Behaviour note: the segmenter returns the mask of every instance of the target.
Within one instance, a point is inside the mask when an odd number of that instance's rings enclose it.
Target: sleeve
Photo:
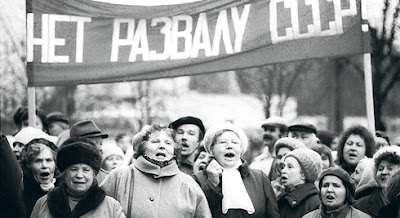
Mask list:
[[[196,210],[194,218],[208,218],[212,217],[209,205],[206,197],[200,188],[198,189],[200,189],[198,193]]]
[[[264,188],[265,202],[266,206],[265,204],[266,217],[275,217],[279,218],[280,216],[278,208],[277,201],[276,197],[271,185],[270,181],[267,176],[263,173],[262,172],[262,177]]]
[[[118,201],[115,201],[114,204],[113,213],[113,217],[116,218],[126,218],[125,213],[124,215],[122,207]]]
[[[217,186],[214,186],[211,182],[202,172],[199,173],[194,175],[196,181],[199,185],[204,193],[205,196],[208,202],[209,207],[211,211],[217,211],[221,210],[220,207],[222,204],[222,197],[223,199],[221,183]]]
[[[110,173],[99,186],[105,191],[107,195],[116,199],[117,199],[118,183],[119,183],[118,178],[118,170],[114,170],[110,172]]]
[[[47,202],[43,200],[48,197],[46,196],[48,195],[44,196],[38,199],[35,204],[32,211],[30,216],[31,218],[35,218],[40,217],[39,214],[39,213],[41,209],[43,203],[44,205],[44,202]]]

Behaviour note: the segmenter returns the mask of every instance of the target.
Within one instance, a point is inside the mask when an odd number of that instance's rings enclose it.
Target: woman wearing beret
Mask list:
[[[347,172],[340,168],[330,168],[325,170],[320,177],[319,182],[321,204],[319,208],[309,213],[301,218],[323,218],[327,217],[344,218],[370,218],[369,215],[351,206],[354,201],[354,192],[355,186],[350,176]]]
[[[44,218],[94,217],[125,218],[120,203],[111,197],[107,196],[103,190],[99,187],[95,177],[100,168],[101,162],[101,155],[97,148],[91,144],[78,141],[70,144],[67,144],[60,148],[57,154],[57,166],[60,171],[64,181],[59,187],[55,188],[37,201],[31,215],[32,218],[39,217]]]
[[[285,218],[300,217],[309,212],[318,208],[320,201],[318,195],[318,191],[314,183],[320,175],[322,167],[322,161],[320,155],[316,152],[307,148],[305,149],[296,149],[286,154],[283,159],[284,167],[281,172],[281,177],[282,183],[285,189],[278,197],[278,205],[281,218]]]
[[[47,192],[54,188],[56,183],[55,175],[56,171],[55,157],[56,147],[53,143],[45,139],[41,138],[39,139],[34,139],[27,143],[21,153],[21,167],[23,174],[23,178],[24,190],[22,194],[22,200],[24,204],[26,215],[29,217],[36,202],[39,198],[47,194]]]
[[[239,127],[229,123],[217,125],[210,128],[206,133],[204,139],[205,148],[214,158],[208,165],[205,170],[194,175],[196,180],[200,185],[206,195],[212,214],[214,218],[223,217],[279,217],[275,194],[272,189],[269,179],[262,171],[250,169],[246,162],[241,158],[248,146],[248,140],[243,130]]]
[[[174,140],[175,130],[157,125],[145,126],[134,138],[134,144],[138,144],[138,149],[135,155],[136,159],[133,164],[115,169],[106,178],[101,185],[109,196],[111,196],[118,200],[122,205],[124,213],[129,217],[143,217],[150,218],[154,217],[163,218],[167,218],[178,217],[182,218],[203,217],[211,217],[211,213],[206,199],[204,194],[196,182],[189,176],[179,170],[175,157],[179,154],[180,149]]]
[[[342,135],[340,139],[338,144],[337,155],[337,163],[341,168],[345,170],[351,175],[354,171],[359,161],[366,156],[367,157],[372,157],[375,151],[375,146],[374,137],[365,127],[359,126],[355,126],[346,130]]]
[[[390,178],[400,169],[400,147],[396,146],[385,146],[376,152],[373,157],[375,166],[374,171],[375,180],[379,187],[375,188],[371,194],[366,196],[359,199],[355,202],[354,207],[368,214],[372,217],[378,217],[380,209],[386,205],[387,203],[385,198],[386,192]]]

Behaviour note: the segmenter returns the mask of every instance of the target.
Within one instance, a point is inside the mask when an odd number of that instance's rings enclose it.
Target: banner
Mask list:
[[[362,20],[360,0],[161,0],[34,0],[27,0],[27,70],[29,86],[47,86],[51,85],[101,83],[154,79],[226,71],[305,59],[364,53],[364,44],[368,44],[365,33],[361,29]]]

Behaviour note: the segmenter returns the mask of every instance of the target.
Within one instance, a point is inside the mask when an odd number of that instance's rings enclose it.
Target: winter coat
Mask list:
[[[358,209],[368,214],[372,217],[379,217],[379,213],[382,207],[386,206],[386,203],[383,196],[382,190],[380,188],[375,190],[372,194],[364,197],[357,200],[356,201],[353,206]]]
[[[101,184],[107,176],[108,176],[109,172],[101,168],[99,172],[96,176],[96,181],[97,179],[98,184]]]
[[[11,148],[6,136],[1,135],[0,144],[0,209],[1,213],[0,217],[25,217],[23,206],[22,197],[23,187],[22,172],[15,155]]]
[[[214,186],[203,171],[195,174],[194,176],[196,180],[200,185],[206,196],[213,216],[214,218],[225,217],[239,218],[242,217],[279,217],[275,194],[272,189],[269,179],[262,171],[250,169],[248,165],[244,162],[238,169],[241,175],[245,187],[255,209],[255,214],[249,215],[246,211],[241,209],[235,210],[229,209],[226,215],[222,213],[222,180],[218,186]]]
[[[313,210],[318,209],[320,202],[319,193],[314,183],[306,183],[296,187],[293,191],[289,192],[285,191],[278,196],[278,205],[279,211],[281,218],[289,218],[300,217],[304,215]]]
[[[206,197],[196,182],[189,176],[179,170],[175,161],[167,166],[161,167],[148,161],[141,156],[139,156],[132,165],[118,168],[113,170],[100,186],[104,189],[107,194],[121,202],[124,213],[129,217],[144,217],[149,218],[154,217],[163,218],[180,217],[178,218],[193,217],[211,217],[211,213],[209,209]]]
[[[188,175],[192,175],[193,173],[193,169],[194,161],[189,160],[185,159],[186,160],[178,160],[178,167],[180,171]]]
[[[39,218],[73,218],[77,217],[88,218],[96,218],[100,217],[115,218],[125,218],[120,203],[108,196],[106,196],[104,191],[95,183],[87,192],[74,208],[72,212],[69,206],[67,189],[67,185],[63,183],[58,187],[53,189],[46,195],[40,198],[35,205],[32,212],[31,218],[41,217]]]
[[[326,211],[325,207],[322,206],[318,209],[308,213],[305,215],[301,217],[304,218],[372,218],[369,215],[347,204],[335,210],[331,211]]]

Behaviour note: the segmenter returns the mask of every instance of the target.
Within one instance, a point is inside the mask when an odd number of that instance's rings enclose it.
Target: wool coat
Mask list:
[[[25,211],[23,208],[23,203],[21,198],[23,190],[22,171],[6,137],[7,136],[1,135],[0,144],[0,208],[1,213],[0,217],[7,217],[11,218],[16,217],[16,218],[25,217]]]
[[[226,214],[222,214],[222,201],[223,197],[222,192],[222,180],[218,186],[214,186],[203,171],[195,174],[194,176],[196,180],[200,185],[206,196],[214,218],[225,217],[237,218],[246,217],[267,217],[272,218],[279,217],[278,209],[275,196],[268,178],[262,171],[250,169],[245,161],[238,169],[242,178],[245,188],[251,200],[255,210],[255,214],[249,215],[246,210],[240,209],[235,210],[229,209]]]
[[[46,195],[40,198],[36,203],[31,214],[31,218],[75,218],[79,217],[84,218],[98,218],[102,217],[113,218],[123,218],[127,217],[123,214],[121,204],[111,197],[105,195],[105,192],[98,186],[96,182],[87,192],[71,212],[68,201],[68,194],[66,190],[66,184],[62,183],[59,187],[53,189]]]
[[[319,193],[314,183],[306,183],[296,187],[292,192],[287,192],[285,191],[278,196],[278,205],[279,211],[281,218],[289,218],[300,217],[304,215],[313,210],[318,209],[320,202]]]
[[[387,203],[383,194],[381,188],[379,188],[374,190],[374,192],[370,195],[361,198],[357,200],[356,201],[353,206],[358,209],[368,214],[372,217],[379,217],[379,213],[380,211]]]
[[[190,218],[194,217],[199,218],[207,218],[212,216],[205,196],[198,184],[188,175],[180,171],[175,161],[166,166],[162,167],[148,161],[143,156],[139,156],[132,165],[118,168],[113,170],[100,186],[104,189],[107,194],[120,202],[127,217],[143,217],[150,218],[154,217],[163,218]]]
[[[327,212],[322,206],[318,209],[308,213],[301,218],[372,218],[369,215],[351,206],[346,204],[346,205],[342,207],[332,211]]]

